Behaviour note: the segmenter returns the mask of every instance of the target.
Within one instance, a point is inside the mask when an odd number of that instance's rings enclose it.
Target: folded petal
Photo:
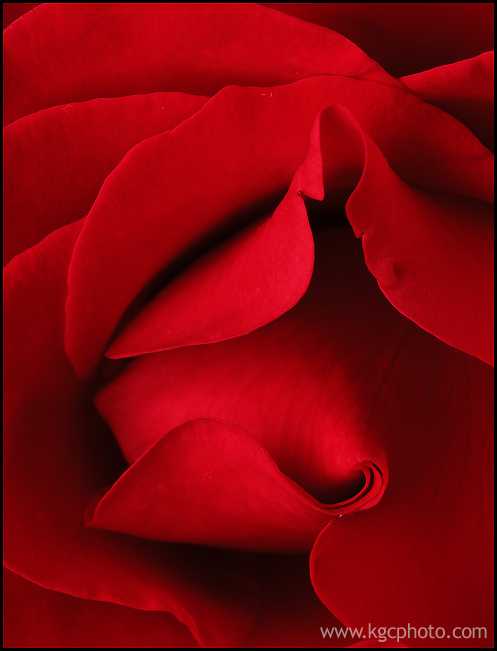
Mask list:
[[[237,229],[275,209],[307,152],[311,127],[321,108],[335,102],[349,109],[385,155],[391,167],[407,181],[488,200],[493,190],[492,156],[463,125],[405,91],[381,84],[338,77],[321,77],[274,89],[228,88],[218,94],[195,115],[172,132],[151,138],[136,146],[106,180],[90,212],[71,261],[67,307],[66,350],[81,376],[93,369],[121,320],[121,328],[186,265]],[[333,158],[338,178],[350,166],[360,174],[363,154],[351,161],[340,128],[342,120],[338,119],[329,158]],[[258,313],[259,323],[275,317],[268,300]],[[229,336],[245,333],[253,327],[238,316],[232,320],[241,327]],[[302,284],[291,278],[290,285],[298,288],[288,302],[298,299]],[[198,309],[192,306],[192,315],[202,313],[202,292],[190,298],[200,300]],[[269,246],[266,267],[272,265],[274,246]],[[241,285],[241,292],[256,290],[258,280],[252,288]],[[184,319],[180,315],[175,330],[181,330]],[[164,317],[173,318],[166,305]],[[374,194],[374,200],[379,206],[380,193]],[[340,187],[334,178],[329,188]],[[112,257],[106,252],[112,241]],[[243,271],[243,260],[236,265]],[[228,256],[229,268],[234,258]],[[300,264],[293,273],[300,274]],[[285,259],[285,251],[277,259]]]
[[[305,206],[297,181],[289,190],[272,215],[252,226],[202,258],[177,280],[166,287],[131,323],[111,346],[106,355],[112,358],[126,357],[189,345],[211,343],[246,334],[275,319],[295,305],[307,289],[312,274],[314,258],[314,246]]]
[[[282,472],[323,503],[334,504],[356,495],[364,485],[364,464],[380,469],[373,482],[386,484],[387,470],[385,459],[374,433],[365,434],[362,427],[387,370],[410,323],[385,300],[364,264],[360,244],[350,231],[336,228],[318,231],[316,269],[308,291],[295,307],[280,318],[248,335],[216,344],[182,348],[140,357],[97,395],[97,406],[110,425],[125,455],[132,464],[168,432],[198,418],[221,419],[242,428],[264,447]],[[254,458],[252,477],[258,472]],[[167,448],[167,433],[162,444]]]
[[[494,260],[493,237],[494,230],[493,205],[476,199],[417,187],[406,183],[394,173],[379,150],[361,129],[364,138],[365,162],[361,180],[347,202],[347,215],[356,235],[361,236],[367,265],[388,300],[402,313],[426,330],[442,340],[491,364],[494,360],[493,326],[494,322],[493,294]],[[326,138],[323,134],[323,150],[327,153]],[[320,125],[326,129],[326,120]],[[334,115],[331,120],[333,134]]]
[[[6,648],[188,648],[199,648],[189,629],[169,613],[144,611],[104,602],[78,598],[52,590],[48,590],[28,581],[4,568],[4,596],[5,600],[4,623],[4,644]]]
[[[469,127],[485,146],[492,150],[494,143],[494,51],[483,53],[476,57],[446,65],[401,78],[401,81],[419,97],[452,115]]]
[[[395,77],[419,72],[434,67],[475,56],[493,48],[494,35],[493,30],[493,3],[261,3],[266,6],[337,31],[353,41]]]
[[[341,35],[250,3],[45,3],[5,33],[4,49],[6,101],[4,112],[4,124],[47,107],[103,97],[113,97],[163,91],[178,91],[196,94],[212,95],[227,85],[264,85],[283,84],[318,75],[337,74],[388,81],[390,77],[360,49]]]
[[[205,103],[206,98],[176,93],[155,93],[148,95],[96,100],[51,108],[18,120],[4,129],[4,265],[17,254],[38,242],[55,229],[82,218],[88,213],[106,177],[134,145],[149,137],[173,128],[196,112]]]
[[[195,259],[209,244],[216,243],[241,225],[257,220],[278,206],[278,199],[286,192],[294,174],[306,154],[308,133],[299,129],[292,141],[288,142],[288,129],[294,129],[297,114],[301,123],[312,126],[313,112],[327,92],[324,86],[311,98],[287,91],[277,98],[271,89],[226,89],[204,107],[201,120],[189,127],[149,139],[133,149],[104,184],[89,216],[87,229],[79,241],[70,267],[66,339],[68,354],[80,373],[88,373],[103,352],[119,320],[139,293],[160,273],[168,272],[181,256]],[[288,300],[283,293],[278,303],[296,302],[307,285],[312,256],[307,225],[297,213],[290,222],[300,230],[303,241],[293,243],[288,256],[283,248],[280,255],[282,272],[302,254],[304,270],[298,263],[288,283]],[[243,318],[232,319],[231,336],[246,332],[276,315],[270,301],[261,302],[255,324],[245,323]],[[268,254],[273,255],[278,243],[267,242],[284,236],[284,213],[277,221],[282,225],[272,234],[272,224],[256,233],[256,243],[268,243]],[[243,280],[245,266],[242,260],[237,274]],[[261,256],[260,246],[255,246],[251,258]],[[192,314],[202,314],[202,304],[195,310],[190,302]],[[176,331],[181,331],[184,319],[179,315]],[[104,254],[112,240],[113,256]],[[301,207],[301,199],[290,196],[291,200]],[[266,282],[263,274],[254,284]]]
[[[4,270],[5,356],[5,422],[4,551],[7,568],[41,586],[75,596],[147,610],[170,612],[189,627],[196,640],[208,646],[239,645],[256,621],[258,585],[253,576],[253,558],[249,555],[169,545],[86,527],[84,523],[84,511],[95,493],[116,480],[126,467],[108,430],[92,406],[93,385],[77,381],[63,350],[63,331],[67,268],[82,222],[76,222],[56,231],[39,244],[13,259]]]
[[[282,474],[261,445],[240,428],[220,420],[200,419],[186,424],[168,433],[127,470],[103,497],[98,496],[87,513],[87,525],[142,537],[173,542],[183,542],[257,551],[303,551],[311,548],[316,535],[333,519],[350,511],[371,506],[379,500],[384,490],[383,478],[372,462],[365,462],[363,469],[365,484],[357,495],[351,494],[349,499],[338,504],[325,505],[317,502],[290,479]]]
[[[311,577],[318,595],[340,620],[350,626],[413,627],[443,627],[447,637],[411,636],[405,643],[417,647],[492,647],[493,607],[493,476],[491,463],[493,442],[493,369],[479,361],[443,344],[417,328],[411,328],[377,400],[370,424],[384,432],[390,472],[389,486],[381,502],[372,511],[344,517],[327,527],[318,538],[311,554]],[[454,627],[484,627],[470,638],[462,639],[462,629],[453,632]]]

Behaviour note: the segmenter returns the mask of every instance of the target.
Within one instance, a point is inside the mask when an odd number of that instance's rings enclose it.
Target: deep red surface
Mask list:
[[[263,5],[337,31],[353,41],[394,76],[407,75],[475,56],[494,48],[494,32],[493,27],[494,3],[449,3],[426,3],[263,3]]]
[[[486,626],[488,637],[471,646],[491,647],[493,340],[493,93],[492,4],[482,3],[322,3],[265,5],[237,3],[5,3],[4,12],[4,265],[5,563],[7,648],[236,647],[251,648],[378,647],[376,639],[323,639],[319,627],[416,626]],[[452,637],[435,641],[438,647],[468,646]],[[434,639],[424,639],[406,645],[431,647]]]

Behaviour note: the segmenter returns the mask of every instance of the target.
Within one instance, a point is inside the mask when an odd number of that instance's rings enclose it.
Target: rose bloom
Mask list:
[[[4,195],[5,383],[5,646],[10,648],[339,647],[492,647],[492,475],[493,347],[492,3],[400,3],[239,4],[235,3],[6,3],[5,10]]]

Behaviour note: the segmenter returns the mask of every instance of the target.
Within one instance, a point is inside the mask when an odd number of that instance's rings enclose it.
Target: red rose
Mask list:
[[[492,647],[491,559],[491,426],[493,401],[492,216],[492,5],[461,3],[175,4],[95,3],[6,4],[7,22],[21,16],[4,30],[6,97],[4,109],[5,191],[5,566],[7,647],[401,647]]]

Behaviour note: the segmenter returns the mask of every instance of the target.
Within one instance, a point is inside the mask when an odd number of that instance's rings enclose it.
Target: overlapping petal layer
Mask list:
[[[291,552],[309,550],[317,535],[328,523],[344,513],[371,506],[380,500],[385,488],[386,478],[372,461],[365,460],[363,470],[363,488],[339,504],[320,504],[280,471],[260,444],[240,428],[221,420],[199,419],[185,424],[168,433],[127,470],[102,498],[92,504],[87,515],[87,525],[158,540],[192,543],[249,550]]]
[[[438,626],[485,625],[491,636],[487,602],[490,556],[482,561],[491,532],[491,513],[487,509],[491,479],[484,468],[489,455],[492,406],[492,368],[440,342],[407,321],[387,303],[381,304],[381,294],[360,264],[360,253],[331,230],[326,238],[318,230],[316,272],[308,291],[296,307],[283,317],[248,336],[218,344],[176,350],[140,358],[100,396],[99,405],[124,448],[131,456],[148,447],[161,428],[170,428],[196,417],[224,418],[241,423],[259,438],[286,472],[310,490],[330,489],[341,468],[335,466],[319,486],[310,486],[329,459],[349,462],[351,451],[365,444],[366,433],[380,441],[390,462],[396,463],[395,484],[365,520],[361,514],[333,522],[319,537],[313,553],[314,584],[323,601],[347,625],[405,626],[405,610],[412,612],[411,626],[426,626],[431,620]],[[471,591],[472,608],[461,605],[457,593]],[[364,598],[356,616],[357,588],[364,587]],[[402,594],[386,610],[384,604],[390,594]],[[328,356],[334,345],[341,356],[334,364]],[[319,336],[332,343],[328,349],[319,346]],[[378,511],[385,525],[376,533]],[[312,449],[321,447],[314,468]],[[320,249],[335,260],[322,260]],[[292,334],[292,317],[299,326]],[[283,434],[278,438],[278,417]],[[329,310],[323,322],[323,305]],[[362,273],[363,291],[357,284]],[[306,434],[299,440],[299,426]],[[463,564],[466,571],[452,571]],[[325,398],[335,396],[331,405]]]
[[[82,648],[156,648],[197,648],[198,644],[185,626],[180,624],[170,613],[138,610],[111,603],[83,599],[42,588],[4,569],[4,588],[8,599],[5,604],[4,645],[8,648]],[[247,648],[342,648],[344,638],[325,639],[320,632],[320,626],[342,627],[341,623],[331,614],[316,596],[309,578],[308,555],[280,554],[257,555],[253,576],[260,577],[261,587],[259,598],[261,609],[256,626],[241,646]],[[221,619],[218,625],[227,625]]]
[[[363,431],[362,427],[387,370],[410,323],[387,303],[364,265],[360,244],[349,230],[329,229],[319,232],[317,267],[309,289],[296,307],[275,321],[249,335],[221,343],[183,348],[138,358],[97,396],[97,406],[111,427],[129,461],[134,462],[169,431],[198,418],[220,419],[241,427],[264,446],[281,471],[323,502],[331,504],[353,497],[364,485],[363,465],[369,462],[378,467],[386,479],[387,470],[383,454],[374,433]],[[254,491],[257,486],[257,469],[254,465]],[[375,346],[365,347],[368,341],[375,341]],[[167,449],[167,433],[163,445]]]
[[[389,441],[386,448],[390,471],[388,488],[382,500],[372,511],[344,517],[322,532],[311,555],[311,576],[318,595],[334,614],[350,626],[413,627],[444,627],[447,638],[436,637],[438,647],[489,647],[493,638],[493,612],[491,600],[493,576],[492,467],[493,425],[493,369],[479,361],[445,345],[416,328],[410,328],[371,415],[371,426],[384,432]],[[422,631],[424,638],[411,636],[409,646],[431,647],[435,641]],[[484,631],[463,640],[463,627],[486,627]],[[454,636],[453,627],[461,627]]]
[[[156,93],[149,95],[97,100],[54,107],[20,119],[4,129],[4,194],[3,198],[4,220],[4,265],[17,254],[38,242],[55,229],[82,218],[88,213],[106,177],[134,145],[149,137],[173,128],[196,112],[205,103],[206,98],[178,93]]]
[[[419,97],[442,109],[465,124],[489,149],[493,150],[494,142],[494,52],[490,51],[470,59],[431,69],[412,75],[401,78],[401,81]]]
[[[189,630],[169,613],[137,610],[119,605],[74,597],[38,586],[9,571],[4,569],[4,588],[8,598],[4,613],[4,644],[6,648],[200,648]]]
[[[394,173],[379,150],[360,126],[349,121],[349,127],[358,129],[362,136],[365,151],[363,172],[359,183],[347,202],[346,212],[356,235],[361,236],[366,262],[384,294],[397,309],[424,329],[447,343],[493,365],[494,359],[494,341],[493,336],[494,314],[493,271],[494,259],[493,238],[494,232],[493,205],[479,200],[410,185]],[[333,172],[335,164],[331,146],[336,128],[336,110],[325,112],[320,126],[325,176],[329,167]]]
[[[10,262],[4,270],[5,314],[5,446],[4,450],[6,506],[4,524],[8,533],[3,547],[7,567],[41,586],[80,597],[148,610],[169,611],[188,626],[196,639],[209,646],[239,646],[258,618],[258,583],[254,573],[254,561],[250,556],[199,548],[180,547],[89,528],[84,525],[84,512],[95,493],[118,478],[125,466],[110,433],[92,407],[91,397],[94,388],[77,380],[63,350],[64,307],[67,267],[82,222],[76,222],[60,229]]]
[[[428,204],[432,214],[443,213],[447,232],[451,230],[451,210],[464,229],[466,208],[483,213],[482,229],[489,230],[484,205],[442,197],[442,207],[391,175],[390,167],[407,182],[488,201],[493,197],[492,156],[462,124],[404,91],[380,84],[338,77],[325,77],[271,89],[226,89],[213,98],[196,115],[173,131],[147,140],[133,149],[105,182],[78,241],[70,267],[66,335],[67,352],[81,374],[93,369],[118,323],[132,302],[157,275],[195,252],[197,257],[215,237],[217,242],[232,229],[267,212],[268,202],[277,205],[275,195],[284,193],[308,151],[309,135],[317,114],[325,106],[335,102],[350,111],[360,124],[360,130],[371,136],[386,157],[389,165],[373,160],[367,177],[372,181],[377,174],[389,210],[378,230],[391,229],[395,214],[407,213],[407,222],[419,217],[420,201]],[[350,169],[360,175],[364,153],[357,152],[358,128],[346,127],[347,134],[352,134],[353,150],[342,159],[348,145],[340,130],[345,120],[340,115],[322,151],[334,173],[325,172],[328,191],[343,190],[344,162],[350,184]],[[378,192],[364,180],[354,200],[360,206],[350,218],[359,235],[368,228],[359,203],[366,201],[377,212],[383,212]],[[320,144],[316,146],[308,172],[316,188],[323,188]],[[302,283],[291,281],[292,295],[283,297],[281,312],[301,297]],[[277,311],[267,302],[259,308],[258,323],[274,318]],[[239,296],[258,290],[248,282],[244,287],[243,276],[237,288]],[[140,342],[141,350],[113,349],[113,355],[134,354],[148,349]],[[259,247],[249,251],[256,266],[265,254]],[[437,275],[450,274],[455,270],[445,258]],[[238,332],[230,332],[231,337],[250,329],[237,317]],[[428,312],[426,325],[416,313],[411,317],[434,331]],[[453,321],[454,315],[439,311],[437,318]],[[390,184],[396,192],[390,200],[384,193]],[[271,258],[282,253],[270,246],[267,252]],[[112,257],[105,255],[109,241],[113,242]],[[175,345],[167,337],[166,326],[164,348]],[[424,257],[420,258],[418,276],[423,274]],[[166,300],[164,318],[172,319]],[[438,236],[440,228],[435,221],[434,235]],[[300,266],[295,264],[294,273],[300,275]],[[201,312],[194,307],[192,298],[192,315]],[[244,310],[243,303],[232,308]],[[435,290],[439,281],[432,280]]]
[[[144,308],[106,352],[108,357],[116,358],[158,351],[188,345],[211,343],[246,334],[276,318],[292,307],[307,289],[312,274],[314,258],[314,246],[304,201],[299,192],[296,180],[272,215],[255,224],[196,262],[177,281],[172,283]]]
[[[7,587],[18,600],[10,616],[11,636],[21,646],[84,643],[90,648],[134,641],[159,646],[329,647],[340,641],[322,639],[319,626],[345,625],[406,626],[406,612],[412,625],[485,626],[489,638],[491,445],[492,369],[465,352],[492,364],[492,158],[462,124],[419,98],[453,115],[490,146],[491,111],[490,54],[452,63],[490,48],[491,4],[459,3],[447,25],[443,3],[396,5],[355,3],[279,4],[276,12],[254,4],[48,3],[27,14],[5,32],[7,96],[7,260],[19,253],[6,268],[6,525]],[[132,465],[128,470],[110,432],[93,407],[97,382],[76,380],[63,348],[81,375],[91,375],[103,356],[123,358],[161,350],[131,363],[96,401]],[[249,549],[308,550],[323,527],[312,552],[312,587],[305,555],[281,557],[151,541],[145,537]],[[304,206],[313,224],[331,225],[346,201],[347,215],[366,255],[350,233],[314,228],[318,256],[313,280],[306,294],[313,263],[313,244]],[[392,74],[405,75],[399,83],[341,35],[284,15],[296,9],[303,18],[335,28],[356,40]],[[212,94],[230,83],[276,86],[226,89],[211,100],[166,90]],[[377,503],[387,482],[387,460],[392,478],[384,499],[371,511],[333,519]],[[8,21],[37,3],[7,7]],[[113,378],[127,362],[104,361]],[[445,639],[438,646],[467,646],[468,640]],[[305,197],[324,200],[314,223],[315,203]],[[370,639],[351,647],[379,647]],[[367,15],[368,30],[356,17]]]
[[[4,33],[4,46],[6,102],[4,109],[4,124],[47,107],[103,97],[114,97],[164,91],[177,91],[196,94],[212,95],[227,85],[265,85],[282,84],[317,75],[337,74],[388,81],[390,77],[358,47],[339,34],[251,3],[45,3]]]
[[[494,35],[493,26],[494,8],[492,3],[450,3],[449,12],[447,3],[262,3],[267,6],[337,31],[353,41],[384,67],[391,75],[398,76],[411,74],[478,55],[483,51],[493,49]]]

